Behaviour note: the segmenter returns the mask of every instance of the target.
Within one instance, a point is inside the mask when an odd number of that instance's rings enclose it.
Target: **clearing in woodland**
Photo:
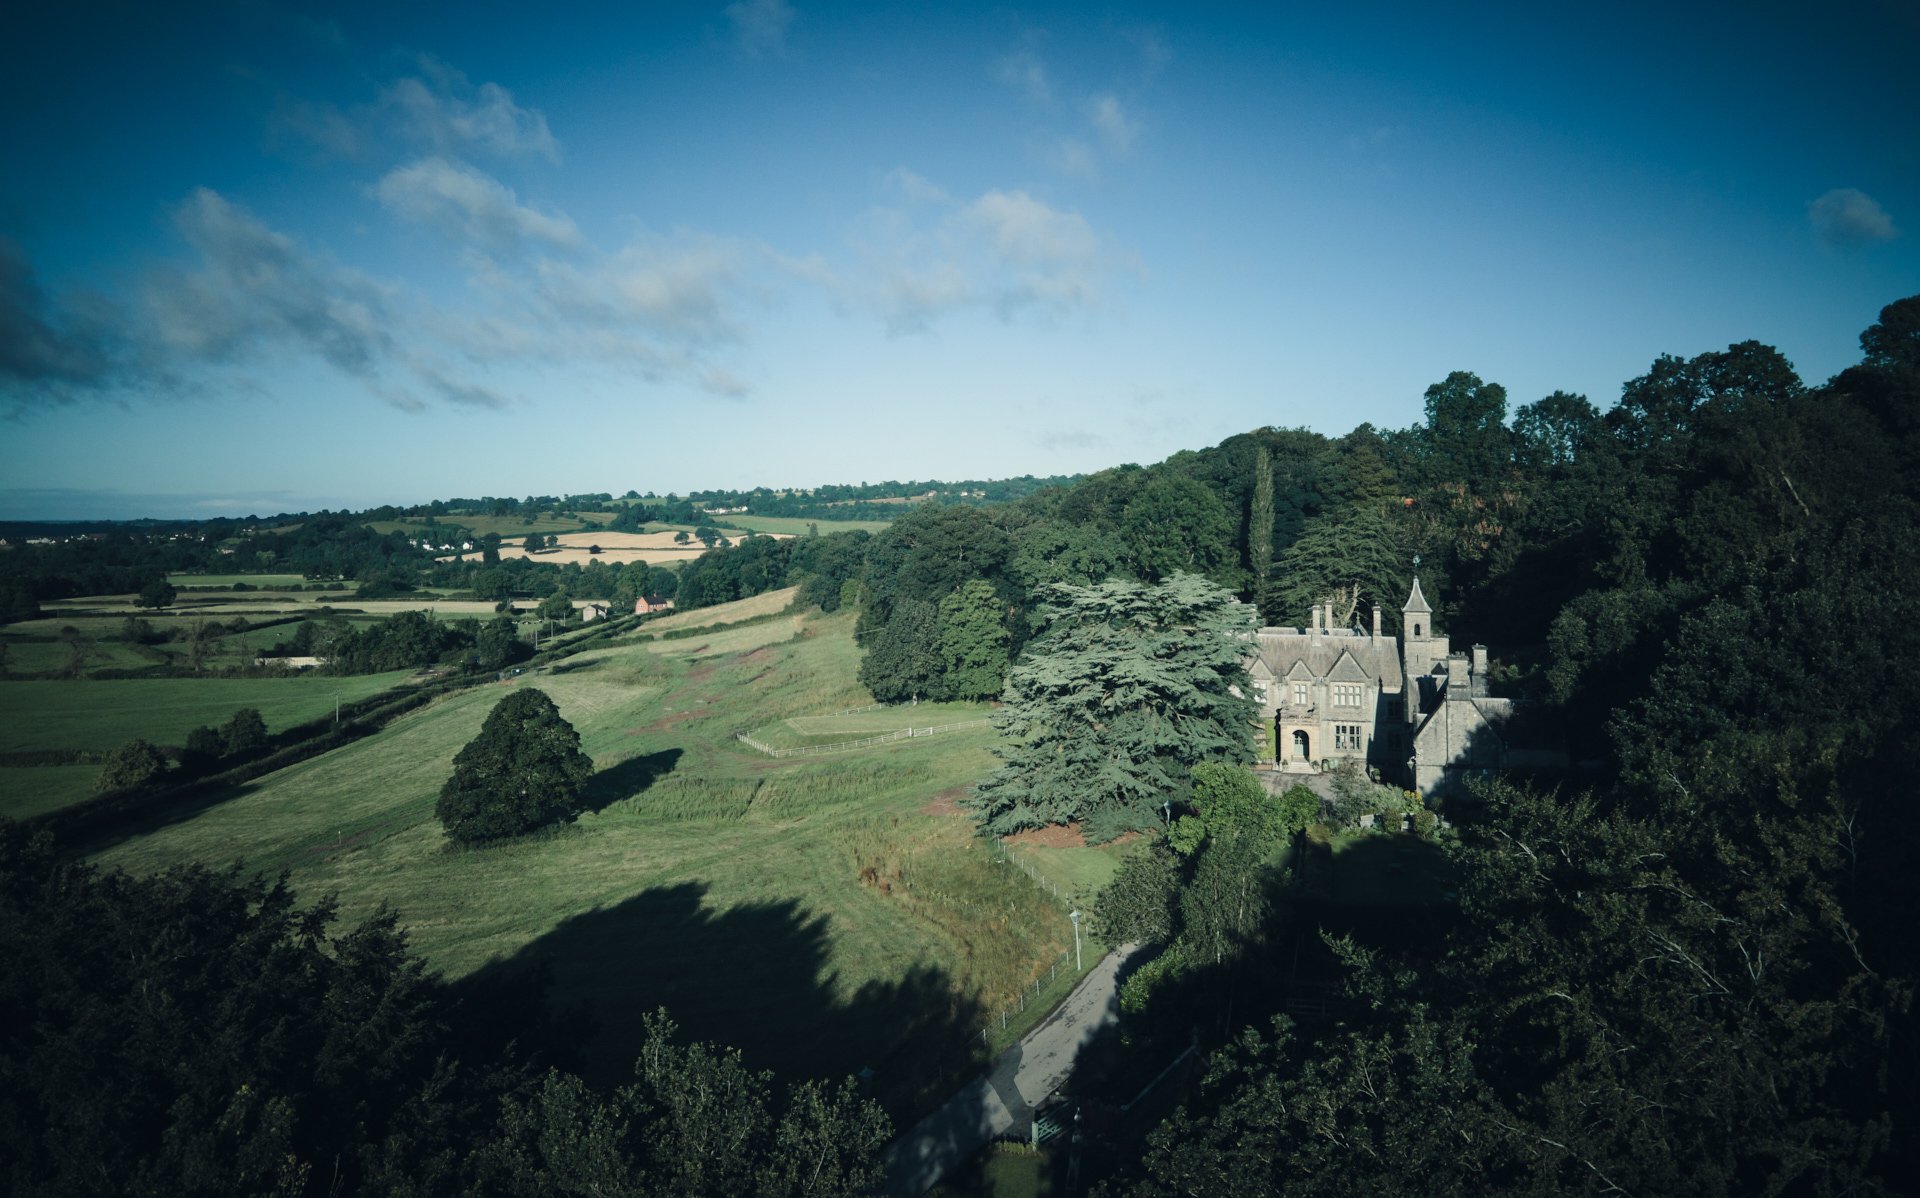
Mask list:
[[[954,1085],[978,1059],[980,1027],[1072,944],[1064,907],[973,839],[971,819],[935,796],[957,793],[992,768],[990,727],[821,758],[774,761],[734,741],[734,734],[790,719],[826,715],[871,701],[855,680],[854,613],[811,613],[659,641],[647,637],[660,623],[538,673],[453,694],[348,747],[266,777],[188,819],[97,848],[99,861],[143,873],[188,860],[287,871],[309,900],[337,891],[345,920],[357,920],[386,903],[397,909],[415,947],[450,977],[486,986],[548,961],[557,1004],[585,1003],[599,1028],[587,1056],[602,1082],[629,1076],[642,1013],[665,1004],[687,1035],[739,1045],[751,1064],[793,1075],[843,1075],[873,1068],[875,1092],[902,1116]],[[597,770],[590,813],[549,834],[485,849],[450,850],[432,810],[453,756],[513,685],[543,688],[579,731]],[[752,600],[700,614],[738,622],[766,605]]]

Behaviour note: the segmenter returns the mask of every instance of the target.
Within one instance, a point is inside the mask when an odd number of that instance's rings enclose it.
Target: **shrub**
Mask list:
[[[95,787],[101,793],[147,786],[158,780],[167,769],[167,759],[158,747],[143,739],[136,738],[118,747],[109,754]]]

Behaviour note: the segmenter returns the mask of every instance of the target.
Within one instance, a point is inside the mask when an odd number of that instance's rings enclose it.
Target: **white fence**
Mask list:
[[[1072,971],[1076,951],[1069,947],[1043,973],[1038,975],[1023,990],[1016,1000],[991,1017],[978,1033],[984,1044],[991,1046],[993,1032],[1005,1030],[1014,1018],[1023,1013],[1056,979],[1062,971]],[[1072,901],[1070,895],[1063,893],[1059,886],[1020,856],[1007,851],[1004,845],[999,845],[995,863],[1016,865],[1037,886],[1051,894],[1054,899],[1064,905]]]

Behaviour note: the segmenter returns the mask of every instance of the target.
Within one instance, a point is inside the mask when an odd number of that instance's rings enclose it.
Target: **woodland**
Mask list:
[[[1003,769],[977,787],[971,809],[992,834],[1073,821],[1092,838],[1145,834],[1094,917],[1149,954],[1124,991],[1122,1024],[1074,1083],[1086,1094],[1123,1093],[1189,1043],[1204,1050],[1176,1112],[1136,1137],[1112,1136],[1102,1183],[1110,1194],[1895,1194],[1920,1171],[1913,1014],[1916,823],[1903,808],[1920,745],[1920,296],[1890,304],[1861,336],[1861,362],[1818,384],[1762,343],[1655,362],[1607,407],[1561,392],[1512,407],[1500,385],[1459,371],[1426,390],[1424,421],[1400,430],[1258,429],[1148,467],[1126,465],[993,501],[902,504],[885,530],[739,539],[679,568],[560,567],[477,552],[449,562],[343,512],[195,529],[140,527],[0,555],[0,610],[17,619],[65,595],[138,591],[160,573],[241,562],[357,586],[616,598],[673,588],[684,610],[796,585],[806,606],[858,609],[861,679],[878,702],[1002,698]],[[0,1165],[16,1193],[239,1192],[853,1194],[874,1185],[885,1118],[848,1083],[775,1083],[714,1045],[679,1046],[660,1015],[633,1084],[605,1094],[561,1070],[568,1020],[528,994],[452,997],[410,953],[389,914],[344,931],[271,880],[193,867],[139,880],[65,859],[43,838],[5,826],[0,841]],[[1521,701],[1576,765],[1563,775],[1496,779],[1427,818],[1446,900],[1388,917],[1339,911],[1311,881],[1313,809],[1297,796],[1268,807],[1248,792],[1233,636],[1253,621],[1299,624],[1316,603],[1359,625],[1383,607],[1390,632],[1416,569],[1441,630],[1494,648],[1497,689]],[[1087,688],[1139,697],[1093,723],[1048,722],[1048,697]],[[429,636],[369,667],[469,658],[486,626],[459,643]]]

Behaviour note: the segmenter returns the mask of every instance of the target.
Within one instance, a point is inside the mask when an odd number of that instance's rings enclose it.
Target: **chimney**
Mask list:
[[[1377,603],[1372,608],[1372,640],[1376,649],[1380,645],[1382,638],[1382,616],[1381,609]]]
[[[1318,643],[1322,620],[1322,607],[1316,603],[1311,610],[1309,630],[1311,642]]]
[[[1485,695],[1487,690],[1489,669],[1489,659],[1487,647],[1483,644],[1474,644],[1472,648],[1472,664],[1471,668],[1474,694]]]

